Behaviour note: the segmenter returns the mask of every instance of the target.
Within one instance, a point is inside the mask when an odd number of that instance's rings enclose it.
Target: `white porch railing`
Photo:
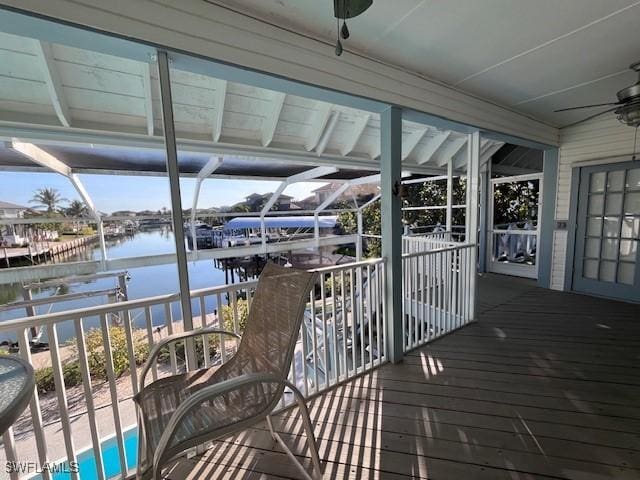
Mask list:
[[[94,461],[94,475],[100,479],[127,476],[136,465],[130,442],[135,439],[135,410],[132,398],[137,392],[141,345],[152,346],[157,340],[182,328],[182,321],[173,321],[180,299],[178,293],[82,309],[23,318],[0,323],[0,332],[12,332],[17,338],[21,357],[33,364],[36,354],[39,361],[52,366],[55,394],[40,395],[34,392],[27,415],[3,435],[4,460],[11,462],[61,463]],[[308,398],[386,362],[386,321],[384,317],[384,260],[377,259],[319,269],[315,289],[311,292],[289,377]],[[257,281],[191,291],[194,326],[222,326],[241,333],[245,312],[251,308],[251,301]],[[225,363],[237,346],[236,341],[220,336],[217,340],[195,342],[198,366],[205,367]],[[154,379],[186,371],[185,352],[179,343],[168,350],[164,361],[151,368]],[[120,359],[114,357],[114,339],[109,326],[120,325],[124,333],[129,374],[117,377]],[[50,352],[32,354],[28,346],[28,330],[34,326],[45,328],[49,337]],[[104,349],[106,380],[92,378],[90,358],[99,349]],[[65,386],[63,365],[76,360],[82,384],[74,387]],[[59,345],[58,330],[63,323],[72,330],[72,344]],[[87,335],[91,329],[98,329],[99,345],[88,348]],[[283,407],[293,402],[293,396],[285,390]],[[10,473],[12,480],[34,472]],[[45,479],[53,478],[52,472],[44,471],[38,475]],[[160,324],[153,319],[165,318]]]
[[[403,343],[405,351],[415,348],[465,325],[472,319],[473,311],[472,307],[475,301],[475,265],[472,265],[472,252],[476,245],[458,244],[448,245],[443,248],[432,248],[441,241],[425,241],[411,237],[407,243],[408,248],[416,249],[422,246],[424,250],[403,254]]]

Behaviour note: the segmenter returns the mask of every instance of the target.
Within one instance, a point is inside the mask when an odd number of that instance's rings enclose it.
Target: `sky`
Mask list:
[[[168,177],[90,175],[80,175],[81,180],[99,211],[106,213],[121,210],[158,210],[164,207],[171,209]],[[35,206],[30,202],[35,191],[45,187],[55,188],[67,201],[81,198],[67,179],[58,174],[48,173],[0,172],[0,200],[26,206]],[[198,208],[206,208],[232,205],[242,200],[251,193],[265,193],[274,191],[280,183],[272,181],[208,179],[202,183]],[[322,182],[301,182],[288,187],[284,192],[298,200],[310,195],[312,190],[326,184]],[[196,179],[181,179],[181,193],[183,209],[191,208]]]

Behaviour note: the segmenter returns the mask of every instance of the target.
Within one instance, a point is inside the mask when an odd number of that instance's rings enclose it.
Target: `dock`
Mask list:
[[[18,263],[26,261],[29,264],[33,265],[50,261],[54,262],[64,255],[72,254],[79,250],[84,248],[89,245],[98,241],[98,235],[94,234],[65,241],[56,242],[52,241],[39,242],[35,242],[25,247],[4,247],[0,248],[0,266],[8,268]]]

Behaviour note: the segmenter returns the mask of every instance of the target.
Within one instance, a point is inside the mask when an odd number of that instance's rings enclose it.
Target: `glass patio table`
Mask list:
[[[35,383],[35,377],[33,367],[22,359],[18,357],[10,355],[0,355],[0,435],[4,433],[15,421],[19,417],[26,407],[33,394]]]

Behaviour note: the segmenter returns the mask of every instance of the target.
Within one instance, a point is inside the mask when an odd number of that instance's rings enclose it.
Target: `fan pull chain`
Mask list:
[[[639,124],[635,129],[634,140],[634,145],[633,152],[632,161],[635,161],[636,160],[637,152],[637,143],[638,129],[640,126]]]

